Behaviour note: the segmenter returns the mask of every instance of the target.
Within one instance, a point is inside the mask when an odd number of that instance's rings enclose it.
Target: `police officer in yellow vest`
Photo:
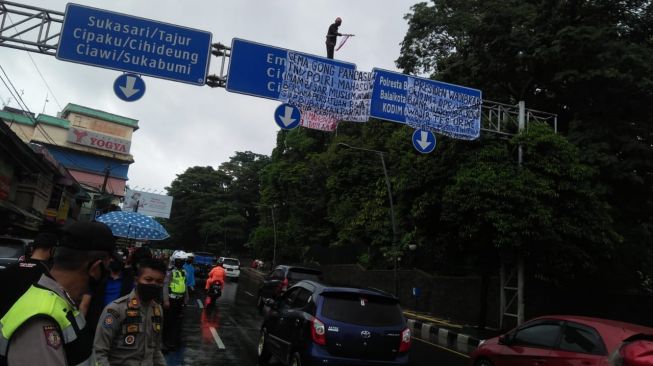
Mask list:
[[[11,366],[36,365],[42,366],[93,365],[95,361],[92,352],[92,345],[88,336],[85,321],[75,305],[94,283],[98,283],[107,272],[106,268],[115,245],[115,241],[110,229],[105,224],[94,222],[83,222],[70,225],[64,228],[59,244],[55,251],[53,266],[49,274],[43,274],[36,284],[32,285],[10,308],[0,321],[0,364]]]
[[[173,268],[167,273],[165,282],[163,299],[164,303],[164,321],[165,323],[163,337],[164,344],[168,350],[173,350],[179,346],[184,305],[188,302],[188,294],[186,290],[186,275],[183,266],[187,258],[187,254],[182,251],[176,251],[171,257]]]
[[[144,259],[139,264],[135,283],[136,287],[131,293],[114,301],[106,306],[101,316],[95,335],[95,341],[94,345],[98,366],[165,366],[166,362],[161,351],[162,314],[162,308],[160,304],[166,269],[164,262],[153,259]]]

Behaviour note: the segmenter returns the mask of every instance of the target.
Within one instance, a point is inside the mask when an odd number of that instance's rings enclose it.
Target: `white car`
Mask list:
[[[222,265],[225,270],[225,275],[230,278],[237,280],[240,275],[240,263],[238,259],[234,258],[220,257],[218,261]]]

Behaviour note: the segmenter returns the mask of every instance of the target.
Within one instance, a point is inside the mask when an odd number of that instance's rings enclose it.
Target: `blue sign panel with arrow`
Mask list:
[[[277,107],[274,114],[275,122],[283,129],[289,130],[298,127],[301,120],[301,113],[299,108],[293,106],[286,103],[284,103]]]
[[[478,138],[480,130],[482,94],[480,90],[433,80],[415,77],[390,71],[375,68],[375,78],[369,116],[405,124],[417,129],[425,129],[459,139],[470,140]]]
[[[288,53],[293,51],[246,40],[235,38],[232,41],[228,78],[226,84],[227,91],[265,98],[279,100],[288,58]],[[313,59],[319,59],[326,64],[352,70],[356,68],[355,64],[309,55],[305,55]]]
[[[125,73],[117,78],[116,79],[113,86],[115,94],[119,98],[124,101],[130,102],[135,101],[139,99],[144,95],[145,91],[145,84],[142,78],[138,75],[129,73]]]
[[[69,3],[66,9],[56,56],[60,60],[84,64],[199,85],[204,85],[209,65],[212,34],[208,32],[95,8]]]
[[[436,145],[436,137],[432,132],[424,130],[418,129],[413,134],[412,138],[413,144],[416,150],[417,150],[421,153],[430,153],[435,149]]]

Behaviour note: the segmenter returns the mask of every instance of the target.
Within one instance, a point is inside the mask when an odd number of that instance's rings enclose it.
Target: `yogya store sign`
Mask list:
[[[77,128],[71,127],[68,132],[68,136],[67,141],[76,144],[118,153],[127,154],[129,153],[131,141],[127,140]]]

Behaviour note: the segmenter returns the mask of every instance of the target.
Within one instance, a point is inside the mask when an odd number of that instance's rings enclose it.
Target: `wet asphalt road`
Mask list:
[[[193,296],[184,311],[183,330],[181,336],[181,346],[177,351],[166,353],[167,366],[189,365],[198,366],[218,365],[233,366],[257,366],[256,353],[258,336],[262,318],[255,306],[257,285],[246,277],[241,277],[239,282],[228,281],[219,300],[216,308],[205,309],[202,303],[203,299],[201,292]],[[466,366],[470,363],[467,358],[415,339],[411,351],[411,360],[414,366],[438,365],[451,366]],[[273,364],[282,365],[273,361]]]

